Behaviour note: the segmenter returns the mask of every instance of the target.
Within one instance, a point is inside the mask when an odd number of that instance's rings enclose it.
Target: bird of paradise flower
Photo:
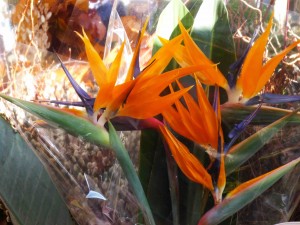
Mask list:
[[[174,135],[168,130],[167,126],[160,126],[160,130],[168,144],[175,160],[185,175],[191,180],[202,185],[212,192],[216,203],[220,202],[222,199],[222,195],[226,181],[224,162],[223,145],[224,145],[223,134],[221,127],[221,123],[220,104],[217,95],[214,107],[212,107],[205,94],[199,80],[195,77],[196,81],[197,96],[198,102],[195,101],[190,94],[186,93],[183,97],[186,107],[178,100],[175,104],[175,107],[172,106],[167,108],[162,114],[168,125],[179,134],[187,138],[204,147],[211,157],[212,163],[217,163],[212,165],[212,167],[218,167],[218,171],[212,168],[214,175],[210,174],[193,154],[191,154],[186,146],[176,139]],[[182,89],[182,85],[178,82],[178,86]]]
[[[263,60],[265,49],[271,30],[273,22],[273,17],[272,15],[267,26],[267,27],[263,33],[254,43],[249,50],[243,63],[240,73],[239,73],[235,83],[230,84],[222,73],[218,70],[217,65],[210,60],[205,55],[193,40],[183,25],[179,22],[181,33],[183,35],[184,45],[179,45],[174,53],[174,57],[176,60],[182,67],[194,65],[211,65],[211,67],[196,73],[199,80],[206,85],[216,85],[226,90],[228,97],[228,102],[235,103],[245,103],[260,92],[268,81],[276,68],[281,61],[286,55],[289,52],[299,44],[300,40],[293,43],[285,49],[263,64]],[[161,41],[165,44],[169,42],[165,40]],[[279,100],[277,95],[276,97]]]
[[[272,16],[265,31],[257,40],[249,51],[243,64],[239,76],[235,85],[230,85],[226,79],[213,62],[209,60],[197,46],[184,27],[179,21],[179,26],[183,37],[184,45],[179,45],[174,53],[174,57],[179,64],[183,67],[193,65],[209,65],[211,66],[195,73],[195,80],[197,91],[197,103],[194,99],[188,92],[183,95],[183,102],[178,100],[173,106],[167,108],[162,114],[166,122],[166,125],[160,126],[160,130],[169,147],[176,162],[183,173],[192,181],[201,184],[209,190],[214,198],[216,206],[206,214],[199,222],[199,224],[218,224],[213,218],[226,218],[226,215],[218,216],[214,215],[220,210],[223,210],[227,203],[230,202],[238,196],[242,196],[254,183],[258,183],[287,166],[283,166],[240,185],[230,192],[224,199],[223,192],[226,185],[226,162],[225,157],[230,158],[231,148],[236,138],[255,116],[262,104],[241,123],[237,125],[230,133],[230,142],[225,145],[221,125],[220,106],[218,92],[215,96],[215,101],[213,107],[209,102],[200,84],[215,86],[217,91],[219,86],[227,91],[229,102],[247,103],[249,99],[254,102],[252,98],[259,93],[270,78],[274,70],[285,55],[300,43],[300,40],[294,43],[264,64],[262,66],[264,50],[271,30],[273,17]],[[207,169],[196,156],[192,154],[186,146],[176,138],[170,128],[177,133],[202,146],[210,157],[211,163]],[[165,45],[170,42],[161,38],[161,42]],[[291,101],[290,98],[282,98],[278,100]],[[181,84],[177,82],[179,89],[183,88]],[[299,158],[292,163],[299,163]],[[264,103],[261,101],[255,101],[255,103]],[[299,101],[299,97],[291,100],[295,100]],[[268,101],[273,101],[271,96]],[[216,219],[219,222],[223,221]]]
[[[140,71],[138,64],[139,49],[143,35],[145,31],[147,22],[143,28],[126,77],[123,83],[117,85],[117,80],[122,61],[122,57],[124,46],[124,42],[117,55],[109,68],[106,68],[101,58],[92,45],[84,31],[83,35],[76,33],[83,41],[85,45],[86,53],[91,69],[99,88],[96,98],[91,97],[78,85],[62,62],[60,62],[71,83],[81,100],[81,103],[68,103],[53,101],[50,102],[69,105],[84,106],[90,119],[96,124],[103,126],[110,119],[117,117],[129,117],[137,119],[144,119],[151,118],[161,113],[163,109],[173,104],[179,98],[192,87],[185,88],[173,93],[161,96],[162,91],[171,83],[175,80],[187,75],[201,70],[210,67],[210,65],[195,65],[188,67],[176,69],[162,73],[172,58],[173,54],[168,50],[179,45],[183,37],[179,35],[158,51],[150,60],[148,65],[144,70]],[[66,109],[67,111],[80,116],[86,116],[84,113],[73,110]]]
[[[231,149],[232,143],[225,145],[221,125],[221,119],[219,97],[219,93],[215,92],[215,101],[213,107],[209,102],[198,78],[195,78],[197,91],[197,102],[188,92],[183,95],[183,102],[178,100],[174,105],[167,108],[162,114],[165,121],[165,125],[161,125],[159,128],[177,164],[181,170],[190,180],[203,186],[209,190],[214,198],[216,206],[224,201],[223,192],[226,185],[226,177],[228,174],[226,170],[226,158],[230,158],[235,148]],[[203,147],[203,148],[210,157],[211,163],[206,169],[201,161],[181,142],[180,142],[170,130],[172,130],[184,137]],[[235,198],[236,195],[241,195],[249,189],[253,184],[257,183],[287,166],[288,164],[270,172],[243,183],[227,194],[224,205],[228,199]],[[239,133],[243,128],[248,125],[257,112],[257,109],[249,117],[244,120],[250,120],[239,124],[240,128]],[[238,135],[238,131],[234,130],[232,139]],[[290,163],[299,163],[299,158]],[[179,89],[184,88],[178,82]],[[202,219],[198,224],[201,224]]]

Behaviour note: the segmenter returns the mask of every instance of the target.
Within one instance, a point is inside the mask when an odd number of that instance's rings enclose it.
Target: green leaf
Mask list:
[[[171,35],[174,34],[173,37],[177,35],[173,33],[175,32],[176,28],[178,29],[178,21],[182,20],[183,24],[188,25],[187,22],[191,26],[193,22],[193,18],[186,6],[185,6],[181,0],[171,0],[162,12],[159,17],[158,23],[156,29],[156,35],[157,35],[166,39],[170,39]]]
[[[139,165],[139,176],[153,213],[155,219],[158,224],[163,224],[165,225],[172,224],[169,217],[171,213],[177,212],[175,206],[172,211],[171,205],[170,192],[171,192],[168,177],[167,160],[165,152],[162,141],[159,134],[156,130],[143,130],[142,132],[141,139]],[[178,213],[175,218],[173,217],[174,222],[179,215]],[[176,185],[173,185],[173,188],[176,188]],[[173,222],[174,225],[177,223]],[[178,202],[175,203],[179,204]]]
[[[14,132],[8,123],[0,116],[0,197],[4,202],[8,208],[12,217],[14,224],[24,225],[41,224],[58,224],[71,225],[75,224],[70,215],[66,205],[52,182],[48,174],[42,164],[34,153],[29,147],[19,134]]]
[[[105,147],[109,147],[109,137],[107,132],[104,128],[96,126],[89,121],[83,118],[75,116],[71,114],[52,107],[47,106],[39,104],[18,99],[1,94],[0,93],[0,97],[1,97],[9,101],[23,109],[39,117],[44,120],[65,130],[69,133],[73,135],[82,137],[86,140],[96,144],[101,145]]]
[[[138,200],[139,200],[140,206],[145,214],[149,224],[154,225],[154,220],[149,206],[141,185],[132,163],[129,157],[127,152],[122,145],[120,141],[116,135],[113,128],[111,128],[109,133],[103,128],[96,126],[89,121],[85,119],[73,115],[54,108],[18,99],[1,94],[0,95],[1,97],[7,100],[29,112],[41,118],[46,121],[59,127],[76,136],[80,136],[86,140],[98,145],[101,145],[105,147],[112,147],[115,152],[124,173],[129,182],[132,186]]]
[[[197,225],[216,225],[223,221],[251,202],[265,191],[270,187],[282,177],[289,172],[300,162],[300,157],[299,159],[294,160],[289,163],[274,170],[268,173],[249,181],[242,184],[228,194],[224,200],[219,204],[214,207],[205,214],[201,219]]]
[[[290,113],[284,117],[265,127],[260,130],[246,139],[240,142],[231,148],[226,156],[225,160],[226,170],[226,174],[228,175],[241,166],[245,162],[250,158],[264,146],[276,133],[288,123],[290,118],[295,115],[295,111],[294,113]]]
[[[113,126],[110,121],[109,123],[108,121],[109,129],[109,134],[110,144],[113,149],[125,175],[129,183],[130,184],[137,199],[144,215],[147,224],[151,225],[155,225],[155,222],[148,202],[141,183],[137,174],[127,151],[123,145]]]
[[[234,44],[230,27],[229,23],[228,14],[225,4],[223,0],[204,0],[194,20],[191,35],[193,39],[200,48],[206,55],[209,58],[216,63],[220,63],[218,66],[221,72],[225,75],[228,73],[228,69],[231,64],[236,60]]]
[[[184,25],[186,27],[191,27],[194,21],[193,17],[190,13],[186,6],[185,6],[181,0],[171,0],[161,13],[159,17],[158,22],[156,28],[156,35],[160,37],[162,37],[166,39],[172,39],[172,38],[177,36],[180,32],[179,26],[178,25],[178,21],[181,21]],[[154,42],[153,50],[153,54],[157,52],[158,50],[162,45],[158,39],[157,37]],[[174,66],[175,62],[170,62],[171,66],[169,66],[169,69],[173,69],[177,67]]]

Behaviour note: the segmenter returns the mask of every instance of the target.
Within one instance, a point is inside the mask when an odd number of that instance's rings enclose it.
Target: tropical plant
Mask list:
[[[84,107],[85,111],[76,109],[53,107],[12,97],[1,93],[2,98],[18,106],[42,119],[63,129],[74,136],[78,136],[91,143],[111,149],[114,153],[131,187],[144,218],[138,220],[147,224],[183,224],[216,225],[230,219],[240,210],[259,196],[285,175],[293,170],[300,161],[299,157],[277,168],[273,168],[268,172],[232,186],[230,180],[235,177],[240,167],[256,153],[288,123],[298,124],[300,120],[299,109],[291,110],[284,110],[264,105],[300,101],[299,96],[290,96],[262,92],[264,87],[281,61],[300,41],[296,41],[264,63],[264,54],[273,23],[272,13],[265,31],[258,37],[251,40],[243,56],[236,61],[234,46],[230,30],[226,6],[222,0],[204,0],[196,14],[192,14],[180,0],[172,0],[163,11],[157,22],[157,34],[161,35],[156,42],[155,51],[144,69],[140,69],[139,56],[142,39],[147,29],[148,19],[142,29],[128,71],[124,73],[120,72],[125,62],[123,54],[125,41],[121,45],[112,63],[107,67],[84,31],[77,34],[83,42],[89,65],[99,90],[95,96],[88,94],[76,81],[58,55],[56,55],[68,79],[81,101],[77,102],[68,102],[53,100],[47,101],[54,104],[79,107]],[[116,130],[142,130],[139,170],[138,174]],[[251,135],[241,138],[245,130],[251,123],[265,126]],[[162,24],[170,17],[175,18],[166,30]],[[168,215],[170,211],[161,209],[165,204],[170,204],[172,216]],[[210,17],[203,21],[203,12],[210,12]],[[98,193],[96,198],[104,200],[106,198]],[[161,193],[167,193],[167,197],[159,198]]]

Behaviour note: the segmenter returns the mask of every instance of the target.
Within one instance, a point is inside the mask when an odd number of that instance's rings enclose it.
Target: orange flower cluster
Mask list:
[[[294,48],[300,41],[294,43],[263,65],[263,56],[272,25],[272,17],[266,29],[249,51],[243,65],[235,87],[230,88],[225,77],[213,62],[207,58],[192,39],[183,25],[179,23],[181,34],[169,41],[161,38],[163,46],[151,59],[147,67],[142,71],[138,71],[136,64],[139,55],[140,39],[133,56],[130,68],[123,83],[117,84],[118,75],[122,62],[124,43],[121,47],[110,67],[106,68],[102,60],[88,39],[87,35],[83,31],[83,36],[79,35],[84,42],[91,69],[100,89],[95,100],[93,122],[103,126],[107,120],[117,116],[125,116],[140,119],[146,119],[161,114],[166,123],[159,128],[170,149],[175,160],[182,171],[189,179],[202,185],[211,191],[217,204],[222,200],[222,195],[226,182],[226,177],[224,161],[224,142],[222,130],[219,97],[217,93],[213,107],[210,103],[201,85],[215,86],[216,90],[220,88],[226,89],[230,102],[243,102],[259,93],[271,76],[276,67],[286,54]],[[170,129],[202,146],[210,156],[211,160],[210,169],[204,167],[200,161],[191,153],[186,146],[175,137]],[[197,101],[188,92],[192,87],[183,87],[178,79],[184,76],[193,74],[195,80],[197,93]],[[176,69],[162,73],[172,58],[176,60],[182,68]],[[171,84],[176,81],[178,90],[174,91]],[[162,95],[163,91],[169,87],[169,94]],[[146,30],[145,25],[141,33],[141,38]],[[218,169],[212,173],[211,169]]]

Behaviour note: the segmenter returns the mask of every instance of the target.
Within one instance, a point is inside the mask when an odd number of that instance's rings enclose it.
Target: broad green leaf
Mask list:
[[[141,207],[146,214],[149,224],[151,225],[155,224],[149,207],[141,185],[132,163],[130,159],[126,150],[121,148],[118,141],[121,140],[116,141],[116,137],[111,128],[110,130],[110,134],[103,128],[96,126],[89,121],[84,119],[51,107],[46,106],[18,99],[1,94],[0,95],[1,97],[7,100],[29,112],[47,121],[48,122],[57,126],[76,136],[79,136],[90,142],[107,147],[112,147],[112,150],[114,150],[126,177],[133,188]]]
[[[73,135],[82,137],[86,140],[91,142],[105,147],[109,147],[109,137],[107,131],[103,128],[96,126],[89,121],[83,118],[75,116],[69,113],[64,112],[58,109],[39,104],[18,99],[1,94],[0,93],[0,97],[1,97],[9,101],[27,111],[37,116],[46,121],[63,129]]]
[[[176,212],[176,207],[178,206],[174,206],[172,211],[171,204],[171,198],[170,194],[172,193],[170,189],[169,180],[172,177],[168,177],[168,169],[167,160],[165,152],[162,141],[159,134],[156,130],[143,130],[141,135],[141,139],[139,163],[139,176],[153,213],[155,219],[158,224],[163,224],[167,225],[172,223],[169,218],[170,214]],[[174,184],[172,188],[177,188]],[[177,218],[173,218],[173,222],[176,219]],[[179,214],[176,215],[178,218]],[[175,225],[176,223],[172,222]]]
[[[146,224],[153,225],[155,225],[155,223],[149,204],[145,194],[141,183],[137,174],[127,151],[123,145],[113,126],[110,122],[108,122],[109,128],[109,134],[110,144],[111,146],[114,150],[117,158],[129,183],[130,184],[137,199],[144,215],[146,220]]]
[[[226,170],[226,174],[228,175],[238,168],[240,166],[250,158],[266,144],[275,134],[289,122],[289,119],[296,113],[289,113],[288,115],[282,118],[263,128],[257,132],[246,139],[240,142],[231,148],[226,156],[225,160]]]
[[[71,225],[75,224],[70,215],[67,207],[42,164],[34,153],[18,133],[14,132],[8,123],[0,116],[0,197],[9,209],[14,225],[50,224],[58,224]]]
[[[224,104],[221,106],[222,122],[227,128],[232,128],[233,124],[237,124],[240,122],[256,109],[255,107],[249,106],[245,106],[241,104]],[[252,121],[251,124],[260,125],[264,125],[272,123],[277,120],[291,113],[293,111],[273,107],[263,106],[261,108],[255,117]],[[290,123],[294,123],[296,124],[300,123],[300,114],[298,113],[293,115],[288,119]]]
[[[178,25],[178,21],[181,21],[184,25],[185,27],[190,28],[192,25],[194,21],[193,17],[190,13],[186,6],[185,6],[181,0],[171,0],[161,13],[159,17],[158,22],[156,28],[156,35],[165,39],[169,40],[177,36],[180,32],[179,26]],[[153,56],[155,54],[162,45],[158,39],[157,37],[154,42],[153,52]],[[171,69],[175,68],[175,62],[170,62],[171,65],[169,69]]]
[[[235,51],[234,44],[231,31],[229,24],[228,13],[225,4],[223,0],[204,0],[195,18],[191,33],[192,38],[200,48],[206,55],[209,58],[215,63],[220,63],[218,66],[221,72],[225,75],[228,73],[228,69],[231,64],[235,61]]]
[[[187,193],[186,202],[186,219],[183,224],[189,224],[191,225],[196,224],[204,213],[206,209],[209,204],[209,199],[210,193],[208,189],[207,189],[203,186],[188,180],[187,183],[187,188],[186,195]],[[192,153],[203,163],[206,162],[205,164],[207,163],[205,159],[206,154],[204,150],[199,147],[198,145],[194,145]],[[191,146],[190,149],[192,148]]]
[[[175,32],[175,30],[178,26],[178,21],[179,21],[184,19],[183,24],[188,25],[186,24],[188,21],[191,26],[193,22],[193,18],[186,6],[185,6],[181,0],[171,0],[162,12],[159,17],[158,23],[156,29],[156,35],[162,37],[166,39],[170,39],[171,35]],[[176,36],[174,33],[173,37]]]
[[[197,225],[216,225],[223,221],[244,207],[251,202],[265,191],[275,183],[282,177],[289,172],[292,171],[295,166],[300,162],[300,158],[298,158],[285,165],[278,168],[266,174],[260,176],[242,184],[228,194],[222,202],[214,207],[205,214],[201,219]]]

